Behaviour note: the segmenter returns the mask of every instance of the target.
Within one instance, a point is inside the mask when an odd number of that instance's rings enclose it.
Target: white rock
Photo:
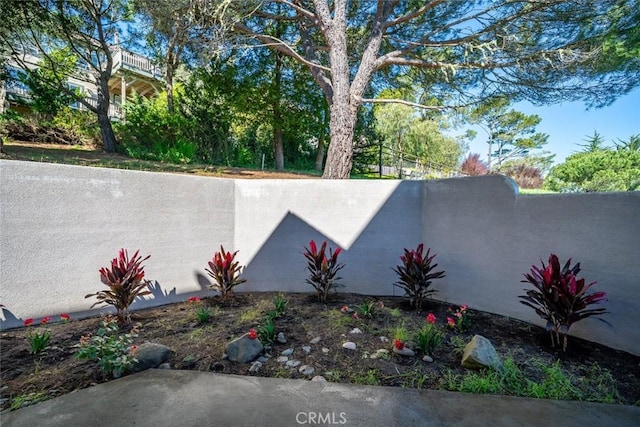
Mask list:
[[[381,336],[380,339],[381,342],[385,343],[389,342],[389,339],[385,336]]]
[[[359,329],[359,328],[355,328],[353,329],[348,333],[353,334],[362,334],[362,330]]]
[[[426,355],[423,357],[423,361],[428,363],[432,363],[434,360],[433,358],[428,355]]]
[[[387,349],[378,349],[375,354],[378,357],[383,357],[388,356],[389,352]]]
[[[406,346],[401,349],[397,349],[394,345],[393,350],[394,353],[402,356],[411,357],[415,355],[415,352]]]
[[[324,347],[321,350],[323,354],[328,354],[330,350],[328,348]]]
[[[309,346],[303,346],[302,349],[306,354],[309,354],[311,351],[311,347]]]
[[[280,356],[275,360],[279,363],[284,363],[288,361],[288,357],[286,356]]]
[[[283,332],[279,332],[276,339],[279,343],[283,344],[287,343],[287,341],[284,333]]]
[[[289,367],[297,367],[301,362],[297,360],[290,360],[286,362],[286,366]]]
[[[317,336],[319,337],[316,337],[310,341],[310,344],[318,344],[320,342],[321,338],[321,337]]]
[[[289,348],[281,352],[281,355],[284,356],[289,356],[293,354],[294,350],[293,348]]]
[[[356,350],[356,344],[353,342],[348,341],[344,343],[343,342],[342,347],[343,349],[354,350]]]
[[[262,363],[258,361],[254,361],[249,369],[249,373],[257,373],[260,369],[262,367]]]
[[[308,365],[302,365],[298,370],[302,375],[309,376],[313,375],[314,371],[314,369],[312,366]]]
[[[312,378],[311,381],[322,382],[327,382],[327,381],[323,376],[317,375]]]

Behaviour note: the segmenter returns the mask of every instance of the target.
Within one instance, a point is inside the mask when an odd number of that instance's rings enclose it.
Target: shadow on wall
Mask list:
[[[422,239],[422,194],[424,183],[413,181],[403,181],[379,209],[349,248],[344,248],[338,259],[346,265],[339,273],[344,288],[339,288],[339,292],[349,292],[373,295],[393,295],[395,289],[392,284],[397,278],[392,270],[398,263],[404,247],[416,246]],[[305,282],[307,277],[306,262],[303,253],[311,240],[315,240],[319,245],[326,240],[329,248],[335,249],[338,245],[302,218],[292,212],[288,212],[245,268],[243,275],[249,280],[239,291],[262,291],[313,292],[312,287]]]

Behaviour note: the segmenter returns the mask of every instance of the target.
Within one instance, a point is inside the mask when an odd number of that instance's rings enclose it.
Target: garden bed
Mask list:
[[[275,360],[287,349],[294,349],[289,359],[314,368],[314,374],[334,382],[517,395],[552,398],[584,400],[633,405],[640,405],[640,357],[576,338],[570,337],[567,352],[550,347],[549,335],[541,328],[506,317],[477,311],[470,307],[468,311],[469,327],[462,331],[447,326],[447,319],[457,307],[429,300],[421,311],[410,310],[405,299],[396,297],[370,297],[352,294],[335,293],[327,304],[318,304],[312,294],[286,294],[287,305],[283,316],[274,319],[275,331],[284,333],[286,343],[273,342],[266,352],[271,357],[254,373],[249,373],[251,364],[235,363],[224,358],[226,344],[253,329],[260,331],[268,313],[274,309],[275,293],[240,293],[225,303],[215,296],[198,302],[179,303],[134,312],[131,319],[138,332],[133,344],[138,345],[146,341],[164,344],[172,349],[170,368],[230,374],[307,379],[297,368]],[[96,333],[101,321],[100,317],[32,327],[34,331],[51,330],[51,343],[43,352],[33,355],[23,329],[3,331],[0,338],[2,409],[16,408],[110,380],[94,361],[78,360],[75,356],[81,337]],[[460,365],[463,348],[476,333],[490,339],[504,363],[503,373],[465,370]],[[411,343],[416,332],[425,326],[428,313],[435,315],[435,326],[444,333],[444,339],[433,353],[433,363],[423,361],[424,354]],[[416,355],[410,358],[392,353],[394,337],[403,333],[408,334],[407,344],[416,350]],[[208,307],[212,317],[202,324],[197,321],[195,312],[198,307]],[[371,302],[372,318],[358,314],[357,306]],[[348,341],[356,343],[356,350],[343,349],[343,344]],[[130,326],[122,328],[121,333],[131,332]]]

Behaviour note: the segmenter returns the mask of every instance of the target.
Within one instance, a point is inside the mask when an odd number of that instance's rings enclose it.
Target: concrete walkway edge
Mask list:
[[[371,426],[633,426],[640,426],[640,407],[459,393],[429,390],[404,389],[395,387],[359,386],[326,382],[215,374],[203,372],[171,370],[149,370],[62,396],[0,416],[0,424],[5,427],[20,426],[138,426],[285,426],[318,425]]]

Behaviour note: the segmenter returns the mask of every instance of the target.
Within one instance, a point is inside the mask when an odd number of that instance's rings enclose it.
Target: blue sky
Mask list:
[[[640,87],[615,101],[612,105],[603,108],[586,110],[584,103],[578,102],[570,102],[543,107],[536,107],[527,102],[522,102],[512,105],[513,109],[529,114],[537,114],[542,120],[536,131],[548,134],[549,138],[545,150],[557,155],[554,160],[555,164],[563,162],[566,157],[574,152],[582,150],[579,144],[585,144],[584,139],[593,135],[594,131],[602,135],[607,145],[613,146],[613,141],[620,139],[627,140],[631,135],[640,134]],[[481,153],[481,159],[486,161],[488,148],[486,141],[486,134],[480,131],[474,141],[469,144],[469,151],[473,153]]]

